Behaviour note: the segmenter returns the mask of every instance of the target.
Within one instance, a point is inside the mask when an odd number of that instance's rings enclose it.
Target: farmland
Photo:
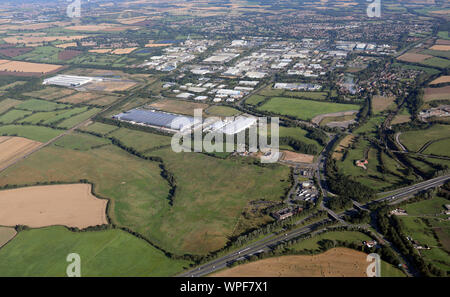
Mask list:
[[[426,88],[424,94],[424,101],[427,102],[437,100],[450,100],[450,86],[444,86],[446,87],[436,88]]]
[[[44,88],[36,91],[24,93],[23,95],[30,97],[42,99],[52,101],[56,99],[57,99],[74,94],[74,91],[70,89],[64,88],[50,87],[46,87]]]
[[[157,213],[157,217],[165,218],[154,225],[153,229],[168,232],[158,234],[165,237],[165,244],[178,252],[204,253],[222,247],[227,241],[227,237],[231,235],[235,224],[243,209],[249,201],[261,199],[279,201],[290,183],[288,179],[289,168],[276,165],[266,168],[245,163],[248,162],[239,158],[223,160],[195,153],[186,153],[174,154],[170,148],[151,152],[147,155],[161,157],[164,161],[168,170],[173,173],[177,183],[177,191],[174,201],[174,206],[170,212]],[[214,167],[214,171],[206,169]],[[252,179],[245,178],[252,175]]]
[[[298,99],[284,98],[280,97],[276,97],[271,99],[266,103],[257,109],[264,111],[267,111],[272,113],[291,116],[304,120],[310,120],[318,115],[339,112],[354,110],[359,110],[360,107],[358,105],[348,104],[343,104],[324,102],[313,101]]]
[[[58,127],[68,129],[73,127],[80,123],[81,123],[87,120],[92,117],[96,114],[100,112],[101,110],[97,108],[92,108],[82,113],[69,118],[65,120],[58,124]]]
[[[25,138],[0,136],[0,167],[3,168],[11,164],[35,149],[41,145],[41,143],[36,141],[29,140]]]
[[[204,253],[222,247],[230,234],[238,217],[248,201],[262,198],[274,200],[280,199],[289,183],[288,179],[289,171],[286,167],[263,168],[237,160],[224,160],[193,153],[175,154],[170,149],[150,152],[150,156],[158,156],[162,157],[169,171],[173,173],[177,182],[177,192],[174,205],[170,207],[167,198],[169,190],[168,185],[161,177],[157,163],[142,161],[112,146],[105,146],[87,151],[72,151],[67,155],[67,149],[54,146],[45,148],[31,156],[26,160],[1,174],[1,184],[31,184],[41,181],[56,181],[73,182],[80,179],[87,179],[96,185],[95,194],[111,199],[110,215],[113,221],[140,233],[159,245],[176,252]],[[250,181],[244,177],[250,175],[256,177]],[[204,168],[217,168],[213,172],[204,170]]]
[[[4,113],[5,112],[11,108],[20,104],[23,101],[11,99],[5,99],[1,101],[0,102],[0,114]]]
[[[0,63],[0,72],[11,73],[11,75],[15,75],[16,73],[31,74],[36,74],[40,75],[54,72],[61,69],[63,67],[60,65],[45,64],[35,63],[23,62],[19,61],[1,60]]]
[[[416,152],[420,150],[427,142],[433,141],[449,137],[450,130],[450,126],[446,125],[435,125],[430,128],[426,130],[413,131],[409,131],[402,134],[400,138],[401,143],[406,146],[408,150]]]
[[[167,136],[158,135],[124,128],[121,128],[109,134],[108,133],[108,137],[112,137],[117,139],[121,141],[125,146],[132,147],[140,152],[146,152],[157,148],[169,146],[171,145],[171,138]]]
[[[17,233],[14,228],[0,227],[0,248],[2,247],[12,239],[14,238]]]
[[[212,275],[218,277],[316,277],[366,277],[367,260],[366,262],[367,255],[358,251],[342,248],[334,248],[324,253],[316,255],[310,256],[299,255],[270,258],[232,268]],[[400,271],[385,263],[381,268],[388,268],[385,276],[403,276]]]
[[[200,103],[184,101],[172,100],[165,99],[167,100],[164,100],[158,101],[149,105],[152,108],[168,112],[187,115],[193,116],[194,114],[194,110],[197,109],[202,109],[203,111],[209,107],[209,105]]]
[[[39,111],[53,111],[59,109],[65,109],[70,107],[69,105],[61,104],[35,99],[30,99],[15,107],[19,109],[27,110],[36,112]]]
[[[388,97],[388,98],[380,96],[375,96],[372,100],[372,109],[374,113],[380,113],[384,111],[393,107],[395,98],[393,97]]]
[[[115,130],[120,129],[117,127],[96,122],[80,129],[83,131],[86,131],[96,133],[101,135],[105,135]]]
[[[241,114],[241,112],[240,111],[230,107],[224,106],[211,106],[205,111],[208,115],[212,116],[223,117],[232,117]]]
[[[13,109],[4,114],[0,116],[0,123],[4,124],[8,124],[12,123],[17,120],[25,117],[33,113],[30,111],[19,110],[15,110]]]
[[[62,133],[62,131],[46,127],[37,126],[21,125],[7,125],[3,126],[0,126],[0,135],[7,136],[17,136],[22,137],[41,142],[46,142],[54,138]]]
[[[91,194],[91,186],[86,184],[78,185],[58,185],[31,187],[9,190],[0,191],[0,225],[14,227],[12,226],[23,225],[35,228],[57,225],[63,225],[69,227],[76,227],[80,229],[86,228],[92,226],[107,224],[106,213],[107,200],[100,200]]]
[[[444,83],[450,83],[450,76],[442,76],[434,80],[430,83],[430,85],[434,85]]]
[[[36,112],[31,115],[20,120],[16,123],[38,124],[42,124],[49,125],[57,123],[66,119],[68,119],[75,115],[85,112],[87,109],[87,107],[80,107],[78,108],[68,109],[46,112]]]
[[[87,277],[104,276],[171,276],[180,272],[190,264],[186,261],[168,259],[162,252],[143,241],[121,230],[111,230],[95,232],[73,233],[62,227],[51,227],[42,229],[30,230],[21,232],[9,243],[0,250],[0,276],[66,276],[67,263],[66,258],[69,253],[78,253],[83,260],[82,275]],[[105,259],[120,259],[120,261],[109,261],[105,266]]]

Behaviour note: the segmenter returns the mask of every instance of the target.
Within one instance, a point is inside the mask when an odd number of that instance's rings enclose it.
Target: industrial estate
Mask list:
[[[380,19],[370,13],[371,3],[364,0],[278,1],[251,0],[82,1],[80,17],[67,16],[67,1],[18,1],[0,2],[0,277],[68,276],[68,255],[77,254],[81,260],[81,276],[210,277],[328,277],[367,277],[367,254],[379,254],[382,277],[446,277],[450,275],[450,2],[438,0],[382,0]],[[184,151],[174,151],[175,136],[182,135]],[[266,139],[266,144],[251,145],[254,139]],[[215,150],[204,149],[207,140]],[[194,142],[196,134],[206,142]],[[105,266],[104,259],[115,259]]]

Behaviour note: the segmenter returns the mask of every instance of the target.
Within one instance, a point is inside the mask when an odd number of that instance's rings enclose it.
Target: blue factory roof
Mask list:
[[[153,110],[132,109],[132,110],[122,113],[118,115],[114,116],[114,118],[125,121],[130,121],[138,123],[143,124],[154,126],[163,127],[175,130],[181,130],[192,125],[195,122],[193,117],[177,115]]]

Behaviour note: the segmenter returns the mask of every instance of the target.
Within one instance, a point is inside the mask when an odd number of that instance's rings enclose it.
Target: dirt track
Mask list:
[[[285,256],[266,259],[232,268],[213,275],[215,277],[366,277],[366,270],[368,263],[366,260],[367,255],[361,252],[344,248],[335,248],[322,254],[311,256],[298,255],[292,256]]]
[[[324,118],[331,117],[349,116],[350,115],[356,114],[359,111],[353,110],[355,111],[347,111],[334,113],[326,114],[319,115],[313,118],[312,121],[314,124],[319,125],[322,121]]]
[[[35,228],[57,225],[62,225],[70,227],[77,227],[81,229],[91,226],[107,224],[106,212],[107,200],[99,199],[91,194],[91,186],[87,184],[73,184],[69,185],[62,185],[40,186],[0,191],[0,225],[5,226],[9,226],[24,225]]]

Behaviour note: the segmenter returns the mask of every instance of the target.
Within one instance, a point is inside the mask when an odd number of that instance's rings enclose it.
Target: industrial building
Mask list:
[[[193,126],[194,122],[194,117],[184,116],[169,113],[153,110],[135,109],[114,116],[115,119],[132,123],[133,124],[137,124],[169,129],[171,130],[184,131],[188,129]]]
[[[78,87],[94,81],[102,81],[102,79],[101,78],[89,77],[80,76],[64,75],[57,75],[57,76],[50,78],[44,80],[43,84],[46,85],[54,85],[66,87]]]
[[[208,131],[230,135],[234,135],[239,133],[248,129],[257,123],[257,119],[250,117],[240,116],[230,121],[224,120],[218,121],[214,123],[205,129],[205,132]]]

